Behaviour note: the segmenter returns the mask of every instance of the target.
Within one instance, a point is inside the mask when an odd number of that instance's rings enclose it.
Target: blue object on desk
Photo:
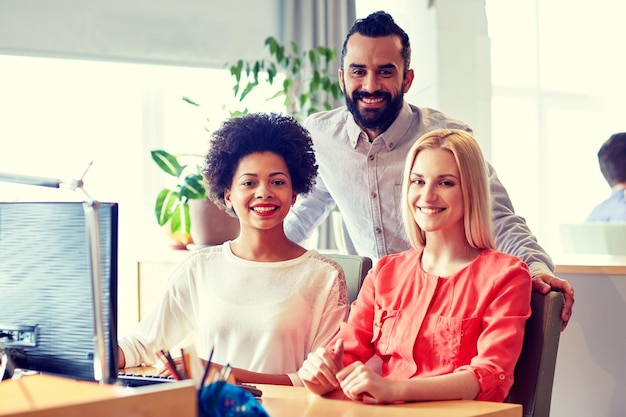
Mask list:
[[[206,386],[202,387],[198,393],[198,408],[200,417],[227,417],[244,416],[269,417],[267,412],[256,398],[246,390],[236,385],[223,381],[217,381]]]

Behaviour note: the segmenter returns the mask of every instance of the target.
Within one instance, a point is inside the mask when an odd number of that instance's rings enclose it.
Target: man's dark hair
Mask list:
[[[242,116],[228,119],[222,123],[218,130],[213,132],[209,141],[209,148],[205,157],[202,172],[209,199],[226,210],[224,199],[224,189],[231,187],[233,177],[242,158],[253,153],[271,152],[282,157],[286,164],[291,178],[293,190],[299,194],[305,194],[311,191],[317,175],[317,166],[310,133],[292,117],[273,113],[253,113]]]
[[[615,133],[608,140],[603,143],[597,154],[601,172],[608,183],[612,187],[619,183],[626,183],[626,133]]]
[[[410,68],[411,49],[408,35],[401,27],[397,25],[391,15],[383,11],[377,11],[362,19],[357,19],[349,31],[344,41],[342,50],[341,63],[341,68],[344,69],[344,60],[347,50],[347,44],[349,39],[353,34],[358,33],[363,36],[372,37],[382,37],[392,35],[398,36],[401,41],[402,48],[401,53],[404,63],[404,74],[406,74]]]

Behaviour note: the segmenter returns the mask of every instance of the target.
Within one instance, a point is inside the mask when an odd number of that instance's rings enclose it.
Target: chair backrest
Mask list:
[[[348,289],[349,299],[350,303],[356,300],[357,296],[367,272],[372,268],[372,261],[370,258],[356,255],[351,255],[332,253],[324,253],[324,255],[338,263],[342,268],[344,272]]]
[[[620,223],[613,223],[594,222],[590,223],[570,224],[559,224],[559,230],[564,253],[583,254],[595,254],[626,255],[626,222]]]
[[[505,402],[523,404],[523,417],[549,417],[555,368],[562,323],[561,312],[564,305],[564,297],[560,292],[552,291],[545,295],[533,291],[531,298],[532,313],[526,324],[524,340],[521,354],[516,365],[514,376],[514,383]]]

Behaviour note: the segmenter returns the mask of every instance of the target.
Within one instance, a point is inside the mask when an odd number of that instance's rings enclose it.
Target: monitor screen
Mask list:
[[[0,202],[0,347],[10,354],[14,367],[85,380],[97,380],[102,372],[97,349],[89,245],[84,204],[80,202]],[[110,379],[102,382],[111,383],[117,378],[117,281],[118,203],[95,203],[98,222],[104,337],[104,361]]]

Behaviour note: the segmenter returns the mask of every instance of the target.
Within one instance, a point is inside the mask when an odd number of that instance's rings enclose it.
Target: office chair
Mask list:
[[[342,268],[344,272],[348,289],[349,299],[350,303],[355,301],[366,274],[372,268],[372,261],[370,258],[356,255],[351,255],[331,253],[324,253],[324,255],[338,263]]]
[[[555,368],[562,323],[561,312],[564,305],[564,299],[562,294],[556,291],[552,291],[545,295],[533,291],[531,298],[531,316],[526,323],[524,340],[521,354],[516,365],[514,375],[514,383],[505,402],[521,404],[523,408],[523,417],[549,417]]]

